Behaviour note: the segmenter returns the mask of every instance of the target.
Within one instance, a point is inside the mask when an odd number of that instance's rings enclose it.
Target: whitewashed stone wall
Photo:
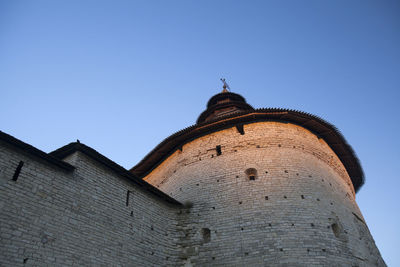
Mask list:
[[[182,257],[187,265],[270,266],[385,266],[355,201],[354,188],[344,167],[336,155],[325,142],[304,128],[289,123],[269,122],[261,122],[244,125],[245,135],[240,135],[234,127],[204,136],[184,145],[182,151],[178,150],[144,178],[147,181],[181,202],[193,205],[190,210],[182,215],[185,235],[181,240],[183,249]],[[253,181],[249,180],[245,172],[247,168],[256,168],[258,177]],[[222,155],[217,155],[217,146],[221,146]]]

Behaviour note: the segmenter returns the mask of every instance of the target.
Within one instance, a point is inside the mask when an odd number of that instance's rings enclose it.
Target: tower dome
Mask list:
[[[254,110],[254,108],[248,104],[246,102],[245,98],[238,94],[227,91],[225,87],[221,93],[215,95],[208,101],[207,105],[207,109],[203,112],[201,114],[197,120],[197,124],[198,124],[215,120],[225,116],[231,115],[237,113]]]

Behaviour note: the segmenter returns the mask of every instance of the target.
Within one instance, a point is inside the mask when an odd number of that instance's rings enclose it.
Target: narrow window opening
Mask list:
[[[218,145],[216,147],[217,156],[221,155],[222,154],[221,147],[222,146]]]
[[[238,132],[242,135],[244,135],[245,134],[243,124],[238,124],[240,125],[236,125],[236,128]]]
[[[247,178],[251,181],[253,181],[257,179],[257,170],[254,168],[250,168],[245,171],[245,172],[247,176]]]
[[[19,175],[22,168],[24,164],[24,162],[22,161],[20,161],[16,169],[12,179],[13,181],[17,181]]]
[[[211,238],[211,232],[209,228],[203,228],[201,229],[201,233],[203,240],[203,242],[206,243],[210,242]]]
[[[301,195],[301,198],[304,199],[305,199],[304,195]]]
[[[130,205],[129,204],[129,200],[131,191],[127,190],[126,199],[126,206]]]
[[[337,223],[333,223],[331,226],[331,228],[336,238],[339,238],[340,234],[340,228],[338,224]]]

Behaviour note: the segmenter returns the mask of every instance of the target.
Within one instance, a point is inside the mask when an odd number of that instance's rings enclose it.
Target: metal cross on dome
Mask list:
[[[223,90],[224,88],[223,92],[228,92],[228,88],[230,91],[230,88],[228,84],[226,82],[225,78],[223,78],[219,79],[223,82]]]

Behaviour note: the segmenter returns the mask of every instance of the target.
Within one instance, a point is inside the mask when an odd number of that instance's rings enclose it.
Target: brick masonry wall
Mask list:
[[[180,244],[182,234],[182,224],[178,220],[180,208],[168,205],[162,200],[149,193],[142,190],[136,185],[124,179],[80,152],[74,154],[64,159],[77,169],[73,172],[69,173],[5,144],[0,145],[0,266],[141,266],[182,265]],[[21,159],[24,163],[17,181],[11,180],[18,164]],[[128,206],[126,202],[128,189],[130,191]]]
[[[304,128],[292,124],[275,122],[261,122],[244,125],[245,134],[241,135],[234,127],[204,136],[184,145],[182,151],[178,150],[144,178],[147,181],[178,200],[192,207],[180,216],[183,226],[184,236],[180,240],[183,251],[182,257],[187,265],[221,265],[242,266],[246,265],[273,266],[385,266],[355,201],[355,192],[346,170],[336,155],[325,142]],[[249,168],[257,169],[257,176],[254,181],[249,179],[245,172]],[[217,155],[217,146],[221,146],[222,155]]]

